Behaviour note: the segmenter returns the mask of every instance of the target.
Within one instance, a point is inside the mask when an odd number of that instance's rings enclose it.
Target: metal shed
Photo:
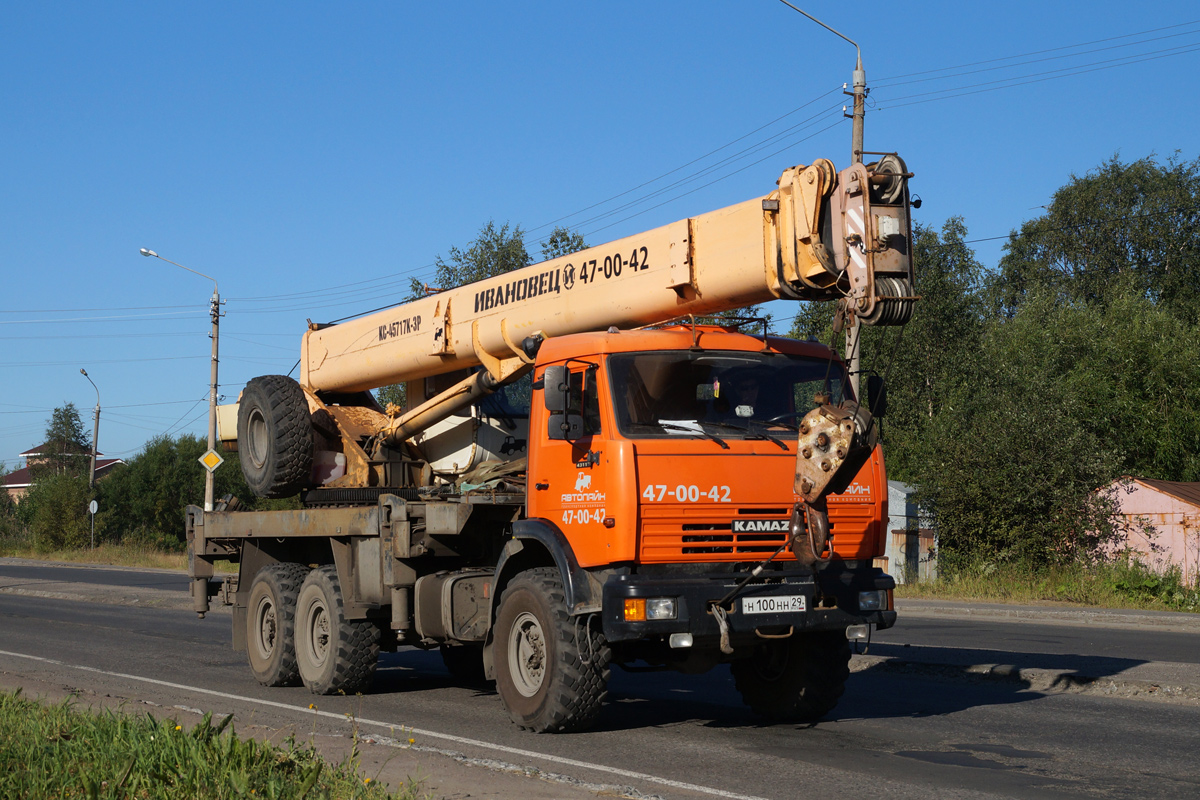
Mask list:
[[[1185,582],[1195,584],[1200,576],[1200,482],[1176,482],[1142,478],[1124,477],[1109,486],[1116,494],[1123,520],[1124,545],[1150,568],[1160,572],[1172,565],[1180,567]]]

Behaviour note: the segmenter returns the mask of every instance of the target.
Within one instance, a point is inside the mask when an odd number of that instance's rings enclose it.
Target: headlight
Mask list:
[[[677,615],[676,602],[675,598],[627,598],[624,602],[624,620],[629,622],[638,621],[675,619]]]
[[[886,610],[887,601],[886,598],[886,590],[872,590],[858,593],[858,606],[860,611],[873,611]]]
[[[674,598],[652,598],[647,600],[646,605],[646,617],[650,620],[663,620],[676,618],[676,606]]]

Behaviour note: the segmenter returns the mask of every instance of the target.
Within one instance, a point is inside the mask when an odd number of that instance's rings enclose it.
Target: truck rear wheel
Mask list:
[[[844,685],[849,676],[850,645],[841,630],[798,634],[786,640],[765,642],[757,646],[752,657],[733,662],[731,669],[736,687],[747,705],[758,714],[775,721],[815,721],[830,712],[836,705],[844,690]]]
[[[506,588],[501,598],[495,631],[495,666],[497,690],[511,719],[519,726],[539,732],[564,732],[584,729],[593,723],[607,694],[610,652],[600,633],[594,632],[568,615],[561,578],[556,568],[537,568],[520,573]]]
[[[296,683],[298,678],[294,636],[297,601],[300,587],[308,570],[301,564],[282,563],[271,565],[259,570],[252,583],[247,614],[247,652],[251,670],[259,682],[267,686],[282,686]]]
[[[247,484],[258,497],[281,498],[293,496],[310,485],[313,462],[312,425],[307,401],[298,383],[287,376],[272,375],[253,378],[246,386],[239,401],[237,431],[241,467]]]
[[[345,618],[343,600],[335,566],[327,565],[311,571],[300,588],[296,616],[296,656],[298,671],[304,685],[316,694],[329,694],[340,691],[349,694],[362,691],[369,686],[377,665],[379,653],[379,628],[369,620],[350,621]]]

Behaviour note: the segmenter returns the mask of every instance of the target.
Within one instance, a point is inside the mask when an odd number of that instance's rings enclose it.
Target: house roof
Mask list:
[[[0,487],[16,489],[27,488],[33,484],[29,467],[24,467],[0,477]],[[105,470],[124,461],[116,458],[104,459],[98,458],[96,462],[96,472],[98,477]]]
[[[1188,503],[1200,507],[1200,482],[1187,482],[1167,481],[1144,478],[1132,478],[1137,482]]]
[[[21,458],[38,457],[46,454],[45,450],[50,443],[46,442],[19,454],[17,456]],[[90,448],[84,448],[74,451],[80,454],[86,454],[90,455]],[[104,454],[97,451],[97,457]]]

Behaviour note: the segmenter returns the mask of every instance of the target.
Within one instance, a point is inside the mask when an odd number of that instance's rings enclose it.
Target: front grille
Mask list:
[[[775,551],[787,538],[787,532],[732,532],[731,517],[743,517],[782,518],[780,508],[731,508],[715,514],[712,508],[682,508],[676,507],[643,507],[640,552],[642,563],[660,563],[701,558],[705,560],[742,561],[763,558]]]
[[[644,563],[664,563],[698,561],[746,561],[766,558],[788,540],[787,531],[774,532],[754,531],[733,533],[732,518],[758,517],[765,519],[786,519],[779,508],[733,508],[716,512],[711,508],[643,505],[639,545],[639,562]],[[830,520],[835,549],[843,558],[857,558],[873,550],[873,542],[868,540],[872,525],[871,506],[846,506],[831,508]],[[777,560],[790,560],[794,558],[786,548]]]
[[[771,553],[786,540],[786,534],[736,534],[730,533],[723,535],[719,534],[709,535],[681,535],[681,550],[683,554],[700,554]]]

